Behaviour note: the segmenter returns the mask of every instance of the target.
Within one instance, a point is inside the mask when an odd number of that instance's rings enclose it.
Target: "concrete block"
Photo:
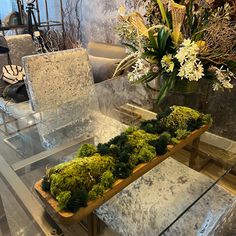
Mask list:
[[[33,110],[42,110],[59,106],[64,103],[70,101],[79,99],[84,96],[89,94],[92,90],[93,80],[91,69],[87,53],[85,49],[74,49],[62,51],[24,57],[23,61],[26,73],[26,84],[29,96]]]
[[[36,53],[34,45],[32,39],[31,35],[27,34],[24,34],[22,35],[6,36],[6,38],[10,51],[10,55],[12,63],[13,64],[18,65],[22,65],[21,59],[25,56],[32,55]],[[7,64],[8,64],[7,55],[5,54],[1,55],[0,56],[0,71],[1,71],[3,66]]]

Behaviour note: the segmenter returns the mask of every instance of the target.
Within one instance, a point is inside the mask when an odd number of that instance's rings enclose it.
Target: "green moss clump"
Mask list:
[[[176,145],[180,143],[180,140],[176,139],[178,138],[172,137],[171,139],[171,143],[174,145]]]
[[[101,177],[101,182],[100,180],[101,185],[102,185],[106,188],[111,188],[115,180],[115,179],[112,172],[110,171],[106,171],[106,173],[105,171]]]
[[[140,128],[134,127],[129,127],[126,131],[115,137],[106,143],[100,143],[96,147],[90,144],[85,144],[80,147],[77,154],[77,158],[65,163],[56,166],[48,170],[46,176],[43,178],[42,187],[44,191],[50,191],[51,195],[58,201],[58,205],[60,209],[64,209],[75,213],[80,207],[86,207],[88,199],[94,200],[102,196],[107,189],[112,187],[114,181],[118,178],[126,178],[130,176],[133,170],[138,164],[150,161],[158,155],[164,155],[167,151],[167,147],[169,143],[178,144],[179,140],[185,138],[194,130],[200,128],[203,124],[212,123],[211,116],[202,114],[190,108],[177,106],[173,106],[164,112],[159,114],[156,119],[142,122]]]
[[[212,124],[213,120],[210,114],[201,114],[200,117],[202,120],[203,124]]]
[[[157,120],[161,120],[161,119],[166,117],[170,115],[172,112],[172,111],[171,107],[167,107],[165,110],[157,114]]]
[[[67,204],[69,201],[71,197],[71,192],[69,191],[63,191],[65,192],[61,192],[56,198],[56,199],[58,202],[58,206],[60,210],[63,209],[65,209],[67,205]]]
[[[191,132],[185,129],[184,130],[180,129],[178,129],[175,133],[177,141],[178,140],[185,139]]]
[[[45,175],[43,178],[42,185],[41,186],[43,190],[47,192],[50,191],[50,181]]]
[[[70,198],[67,203],[64,209],[72,212],[76,212],[80,207],[86,207],[87,205],[88,198],[88,194],[87,190],[83,187],[79,187],[81,188],[75,188],[72,193]]]
[[[165,132],[162,134],[161,134],[159,138],[155,140],[152,140],[148,143],[151,145],[154,147],[155,147],[156,153],[158,155],[164,155],[167,151],[167,146],[170,142],[171,138],[171,135],[169,133]]]
[[[105,190],[105,187],[101,184],[98,184],[94,185],[92,189],[89,191],[88,195],[88,199],[90,200],[94,200],[102,196]]]
[[[200,113],[197,111],[193,109],[187,107],[179,106],[172,106],[171,108],[172,112],[167,116],[160,119],[160,121],[163,126],[167,131],[173,129],[176,131],[176,130],[180,129],[185,130],[183,129],[188,129],[188,121],[192,119],[196,120],[200,117]]]
[[[53,196],[56,197],[62,192],[69,191],[73,192],[76,188],[85,187],[89,191],[97,182],[105,171],[109,170],[112,171],[115,167],[114,159],[109,156],[101,156],[98,154],[90,157],[77,158],[69,162],[64,163],[51,169],[49,172],[49,177],[51,182],[50,187],[50,191]]]
[[[133,133],[133,132],[138,130],[138,127],[134,126],[132,126],[128,127],[125,131],[125,132],[127,135]]]
[[[108,155],[109,151],[109,149],[110,149],[108,144],[104,143],[106,144],[99,143],[97,146],[97,150],[100,155]]]
[[[143,163],[151,161],[152,159],[156,157],[156,151],[155,147],[152,146],[148,144],[144,146],[140,149],[140,150],[138,154],[138,157],[139,163]]]
[[[128,138],[127,134],[125,133],[121,133],[121,134],[111,139],[108,143],[110,145],[112,144],[117,146],[121,146],[123,145],[127,142]]]
[[[148,133],[154,134],[161,133],[165,131],[165,127],[161,125],[161,124],[158,120],[154,119],[153,120],[149,120],[141,122],[140,129],[141,129],[147,132]]]
[[[129,164],[127,163],[121,163],[123,162],[119,163],[119,161],[116,165],[114,173],[113,171],[115,177],[118,178],[124,179],[130,176],[130,175],[132,171],[132,169],[131,169]]]
[[[77,157],[87,157],[91,156],[97,152],[97,150],[95,146],[91,144],[84,144],[78,149],[77,153]]]
[[[158,136],[157,135],[148,133],[143,130],[138,130],[128,135],[128,141],[131,146],[138,148],[140,148],[150,141],[153,140],[157,139]]]

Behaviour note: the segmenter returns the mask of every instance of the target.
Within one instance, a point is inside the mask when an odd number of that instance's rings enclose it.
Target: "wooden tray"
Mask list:
[[[111,189],[109,189],[105,192],[103,197],[92,201],[89,201],[87,207],[81,208],[75,213],[68,212],[64,211],[58,211],[58,205],[56,200],[47,192],[43,191],[41,187],[42,179],[35,184],[35,188],[42,201],[43,201],[48,209],[47,210],[51,212],[56,212],[63,220],[74,221],[79,221],[83,219],[108,200],[127,186],[134,181],[160,163],[190,143],[197,138],[206,131],[208,130],[210,125],[204,125],[199,129],[191,133],[187,138],[183,140],[178,144],[174,146],[172,145],[168,145],[168,151],[165,155],[155,157],[153,160],[147,163],[139,164],[133,171],[132,175],[125,179],[120,179],[116,181]]]

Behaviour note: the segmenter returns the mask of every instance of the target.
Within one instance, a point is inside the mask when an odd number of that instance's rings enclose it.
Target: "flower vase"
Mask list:
[[[182,80],[178,78],[179,79],[176,79],[174,86],[169,92],[171,93],[184,94],[182,95],[187,94],[195,94],[199,92],[199,83],[196,81],[191,81],[184,79]]]

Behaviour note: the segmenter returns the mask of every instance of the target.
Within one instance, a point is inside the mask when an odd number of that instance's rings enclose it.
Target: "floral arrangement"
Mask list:
[[[115,180],[120,179],[124,179],[131,175],[134,168],[141,163],[145,163],[150,161],[158,155],[164,155],[167,151],[167,144],[176,144],[189,135],[193,131],[200,128],[202,125],[211,123],[211,116],[202,114],[197,111],[187,107],[176,106],[172,106],[152,120],[143,121],[139,127],[129,127],[124,132],[105,143],[100,143],[96,147],[91,144],[86,144],[82,145],[75,156],[72,160],[58,165],[52,168],[48,169],[46,175],[43,179],[42,184],[42,189],[50,193],[58,202],[58,209],[72,212],[76,212],[79,208],[87,206],[87,202],[102,197],[104,193],[107,189],[111,188]]]
[[[236,26],[234,19],[236,12],[236,2],[221,4],[222,1],[212,0],[182,0],[177,3],[172,0],[146,0],[144,3],[146,12],[143,16],[137,12],[127,13],[124,5],[119,10],[119,24],[116,29],[123,42],[127,47],[129,54],[118,66],[115,73],[128,68],[132,67],[132,71],[128,73],[128,78],[131,83],[144,83],[148,85],[149,82],[154,80],[158,81],[159,94],[157,99],[158,105],[168,92],[176,86],[179,82],[184,81],[191,83],[205,79],[212,83],[212,87],[214,91],[233,88],[233,79],[235,79],[236,67]]]

